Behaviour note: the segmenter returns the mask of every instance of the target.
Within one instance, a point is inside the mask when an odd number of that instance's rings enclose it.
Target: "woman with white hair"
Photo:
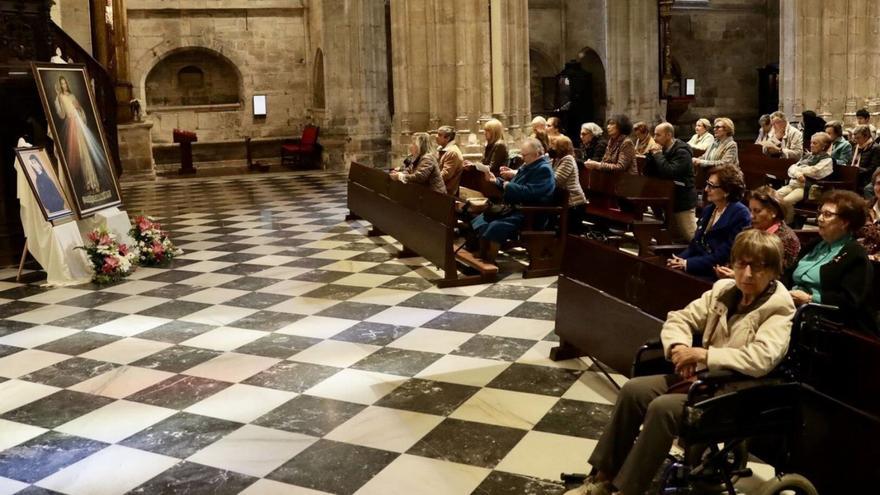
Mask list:
[[[687,143],[693,150],[699,150],[706,151],[714,142],[714,137],[710,131],[711,129],[711,125],[708,119],[700,118],[695,125],[695,133]]]
[[[391,172],[391,178],[406,183],[417,183],[422,184],[439,193],[443,194],[447,193],[438,163],[432,151],[431,140],[429,134],[422,132],[412,134],[412,140],[409,146],[409,155],[405,161],[407,165],[404,170]]]
[[[579,151],[579,159],[582,161],[592,160],[597,161],[601,161],[605,153],[607,145],[607,141],[603,136],[603,130],[600,126],[593,122],[582,124],[580,134],[580,138],[582,145]]]

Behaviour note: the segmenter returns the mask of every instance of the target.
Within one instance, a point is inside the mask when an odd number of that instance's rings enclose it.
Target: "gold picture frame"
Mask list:
[[[19,165],[40,207],[45,220],[52,223],[73,216],[73,212],[59,180],[55,173],[50,159],[44,148],[40,147],[15,148],[15,150]]]

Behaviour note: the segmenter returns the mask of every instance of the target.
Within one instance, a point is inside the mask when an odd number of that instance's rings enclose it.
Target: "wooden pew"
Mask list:
[[[778,188],[788,182],[788,169],[792,164],[797,163],[798,159],[774,158],[763,154],[761,145],[750,143],[743,148],[739,148],[739,156],[740,166],[743,172],[747,188],[751,190],[764,185],[770,184]]]
[[[404,246],[401,256],[420,255],[444,271],[444,278],[437,283],[439,287],[448,287],[493,282],[497,274],[497,267],[475,260],[462,249],[457,255],[455,246],[457,217],[454,207],[455,199],[448,195],[437,193],[425,187],[414,184],[405,184],[392,180],[385,171],[352,162],[348,182],[348,206],[351,213],[347,218],[363,218],[373,225],[372,235],[389,234]],[[459,261],[478,271],[477,275],[459,276],[458,271]]]
[[[582,166],[579,170],[579,181],[589,202],[586,208],[587,217],[607,221],[632,231],[639,246],[640,255],[649,256],[653,238],[662,243],[668,242],[668,222],[674,214],[674,198],[675,186],[673,181],[618,172],[587,169]],[[645,214],[649,206],[664,212],[664,222],[652,218],[646,218]]]
[[[799,202],[794,206],[795,214],[801,221],[806,218],[816,217],[817,209],[821,206],[818,200],[811,200],[808,196],[809,187],[819,187],[824,193],[833,189],[851,190],[861,195],[861,191],[858,188],[858,183],[860,168],[846,165],[840,165],[834,164],[832,174],[824,179],[819,180],[807,179],[805,183],[805,196],[803,200]]]

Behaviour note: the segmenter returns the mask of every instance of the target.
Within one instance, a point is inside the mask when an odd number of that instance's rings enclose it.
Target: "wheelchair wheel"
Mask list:
[[[798,474],[787,474],[764,483],[756,493],[756,495],[818,495],[818,491],[811,482],[804,477]]]

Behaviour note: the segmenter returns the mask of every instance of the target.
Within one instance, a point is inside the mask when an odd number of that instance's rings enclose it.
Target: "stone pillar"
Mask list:
[[[819,0],[796,0],[781,2],[780,23],[780,35],[781,53],[785,54],[780,65],[780,107],[790,118],[799,119],[803,110],[814,110],[818,114],[850,124],[855,123],[854,112],[860,108],[871,108],[880,88],[877,70],[880,70],[880,31],[875,22],[880,14],[880,4],[872,0],[842,0],[838,2],[823,2]]]
[[[143,122],[118,125],[118,131],[119,152],[123,172],[120,180],[127,182],[132,182],[155,179],[156,174],[152,151],[151,129],[154,125],[150,122]]]
[[[626,114],[634,121],[642,120],[653,121],[661,114],[659,95],[658,9],[656,0],[607,1],[607,80],[608,95],[607,112],[609,116],[618,113]]]
[[[117,122],[122,123],[131,122],[133,118],[129,104],[132,98],[132,85],[129,74],[128,37],[128,24],[126,4],[126,0],[113,0],[113,49],[115,53],[115,63],[111,74],[116,84],[117,112]]]

